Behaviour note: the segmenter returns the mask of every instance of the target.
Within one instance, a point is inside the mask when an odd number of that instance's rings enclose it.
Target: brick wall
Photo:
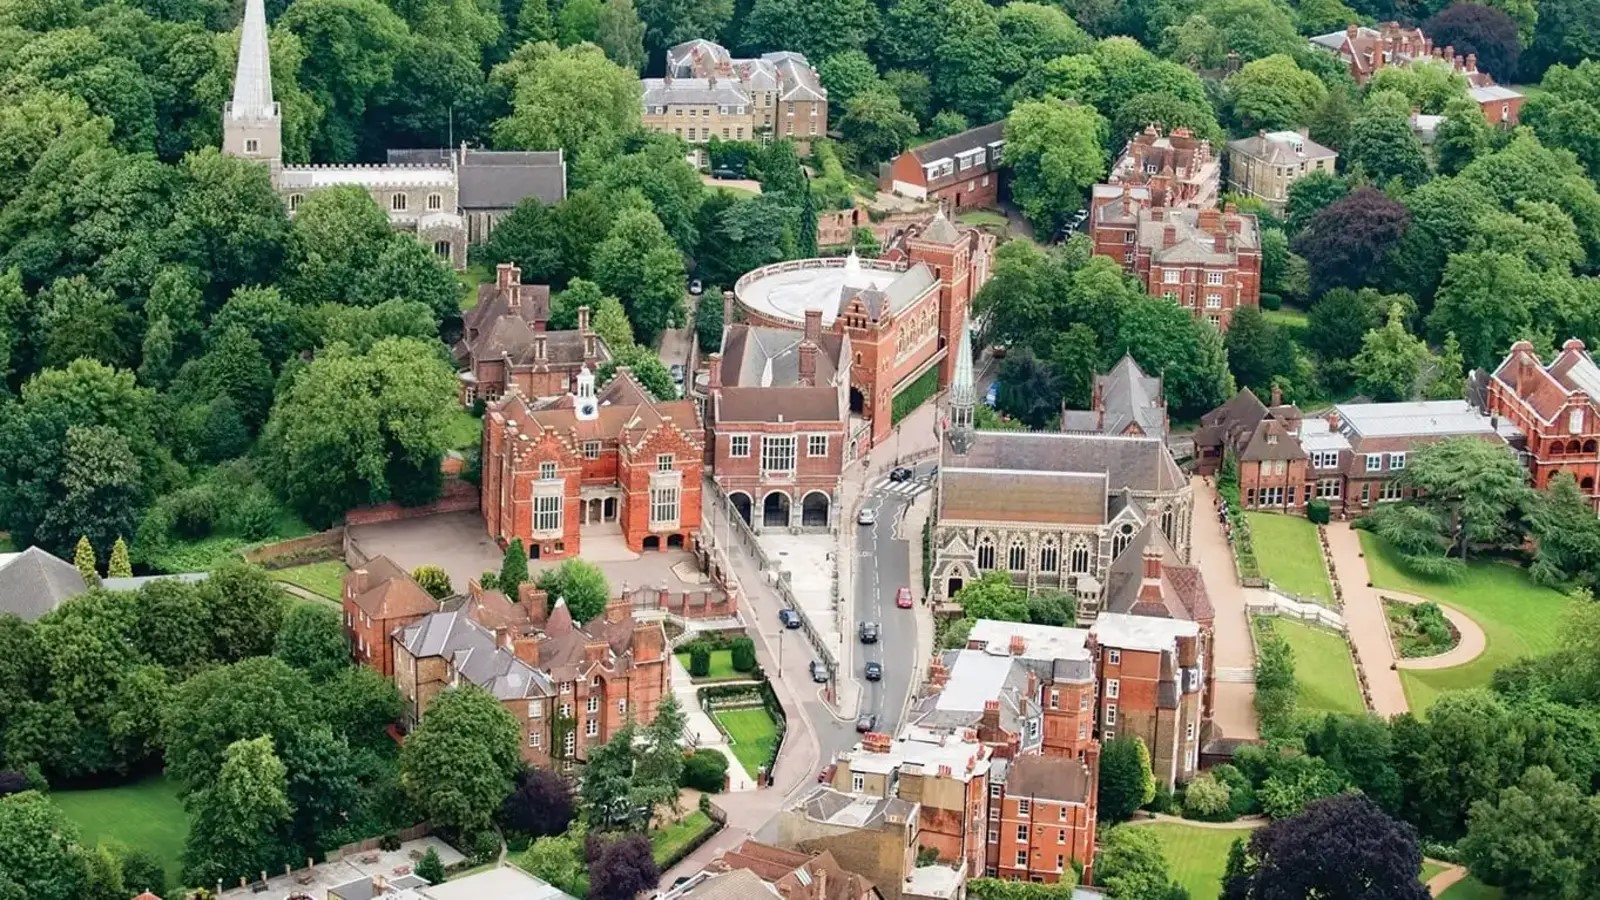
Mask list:
[[[479,491],[477,487],[461,480],[446,478],[441,498],[424,506],[406,507],[394,502],[368,507],[362,507],[348,511],[345,517],[347,525],[362,525],[419,518],[445,513],[477,510],[479,506]]]
[[[245,560],[271,569],[297,564],[313,559],[332,559],[341,556],[345,538],[345,528],[340,526],[315,534],[269,544],[243,551],[242,555]]]

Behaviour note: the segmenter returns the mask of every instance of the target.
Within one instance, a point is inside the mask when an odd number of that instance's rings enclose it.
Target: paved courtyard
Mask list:
[[[408,571],[426,563],[444,567],[456,589],[465,591],[466,583],[487,571],[499,572],[504,552],[488,535],[477,512],[445,513],[416,519],[351,527],[349,535],[366,556],[385,555]],[[693,555],[687,551],[663,551],[638,555],[626,550],[619,533],[585,531],[580,557],[601,567],[613,591],[645,585],[665,585],[674,591],[699,587]],[[560,559],[529,560],[530,576],[536,579],[541,570],[560,564]]]
[[[830,534],[791,534],[784,532],[768,532],[758,535],[758,540],[770,560],[781,570],[789,573],[791,587],[797,602],[820,634],[835,637],[839,634],[838,611],[833,599],[834,569],[833,556],[838,548],[837,538]]]

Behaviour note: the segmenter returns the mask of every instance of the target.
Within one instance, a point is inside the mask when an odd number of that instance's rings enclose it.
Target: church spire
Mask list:
[[[232,101],[227,110],[228,118],[259,121],[276,118],[279,112],[273,100],[267,25],[263,0],[246,0],[236,71]]]
[[[964,453],[971,443],[976,402],[976,389],[972,358],[970,327],[962,326],[954,373],[949,394],[950,442],[957,453]]]

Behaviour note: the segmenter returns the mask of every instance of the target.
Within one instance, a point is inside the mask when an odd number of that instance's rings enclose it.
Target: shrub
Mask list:
[[[1210,776],[1229,789],[1230,813],[1234,818],[1255,813],[1257,809],[1255,791],[1248,777],[1238,768],[1230,764],[1221,764],[1209,770]]]
[[[443,864],[435,848],[429,847],[414,869],[414,874],[432,884],[439,884],[445,880],[445,873]]]
[[[471,844],[473,860],[477,863],[482,863],[492,861],[498,857],[501,849],[501,841],[499,835],[491,829],[485,829],[474,836]]]
[[[397,834],[390,832],[381,836],[379,844],[379,848],[384,851],[391,852],[399,849],[402,843]]]
[[[234,503],[226,518],[226,523],[229,528],[247,540],[256,541],[266,538],[272,533],[281,509],[280,505],[265,487],[255,485],[242,494]]]
[[[173,529],[178,535],[192,540],[202,538],[210,534],[215,526],[219,517],[219,505],[215,490],[209,485],[195,485],[168,496],[165,502],[172,515]]]
[[[705,677],[709,675],[710,669],[711,652],[709,648],[702,645],[691,648],[690,655],[689,673],[693,677]]]
[[[1230,788],[1209,773],[1203,773],[1188,784],[1184,797],[1183,808],[1185,817],[1205,821],[1226,821],[1232,819]]]
[[[437,565],[422,565],[413,570],[412,577],[427,593],[435,599],[441,600],[449,596],[454,592],[448,573]]]
[[[732,668],[737,672],[746,673],[751,672],[756,666],[756,655],[753,641],[747,637],[742,637],[735,640],[731,647]]]
[[[719,751],[701,747],[686,759],[681,779],[682,786],[696,789],[706,793],[716,793],[723,790],[728,766],[727,757]]]
[[[1259,298],[1260,308],[1267,310],[1279,310],[1282,306],[1282,297],[1275,293],[1262,292]]]
[[[919,846],[916,857],[916,863],[918,867],[922,867],[934,865],[938,862],[938,850],[930,846]]]
[[[1142,808],[1151,812],[1172,815],[1180,813],[1180,807],[1172,789],[1164,783],[1156,783],[1153,798]]]
[[[1330,506],[1326,500],[1317,499],[1306,503],[1306,516],[1309,521],[1315,524],[1322,525],[1330,524],[1331,516]]]

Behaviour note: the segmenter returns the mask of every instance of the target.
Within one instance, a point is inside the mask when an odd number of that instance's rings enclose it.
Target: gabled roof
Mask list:
[[[1006,795],[1076,803],[1087,803],[1092,781],[1087,765],[1075,758],[1029,754],[1013,759],[1010,764],[1005,785]]]
[[[401,630],[398,635],[402,645],[414,657],[444,657],[461,677],[486,690],[500,700],[550,697],[556,694],[554,685],[546,674],[521,661],[512,651],[498,645],[494,632],[475,622],[463,611],[436,612]]]
[[[796,329],[740,324],[729,325],[724,337],[720,376],[721,384],[727,387],[799,387],[800,347],[805,333]],[[843,354],[843,335],[825,331],[819,338],[817,344],[815,381],[817,385],[831,384],[844,367]]]
[[[1005,122],[1002,120],[973,128],[966,131],[911,148],[908,152],[921,163],[927,163],[954,156],[959,153],[979,148],[986,148],[990,143],[1003,140]]]
[[[531,325],[536,322],[548,321],[550,317],[550,289],[548,285],[516,283],[504,288],[493,281],[479,285],[477,292],[477,304],[462,314],[464,334],[488,332],[495,323],[509,315]]]
[[[438,611],[439,603],[416,583],[410,574],[385,556],[380,555],[369,560],[358,569],[345,576],[346,584],[358,584],[361,576],[365,572],[366,588],[350,600],[366,615],[376,620],[389,620],[424,615]]]
[[[8,554],[0,564],[0,614],[9,613],[31,622],[58,608],[62,602],[87,591],[83,577],[73,565],[36,546],[32,546],[19,553]]]
[[[1108,569],[1103,604],[1106,612],[1209,623],[1214,617],[1214,611],[1198,567],[1183,563],[1160,528],[1158,519],[1151,519]],[[1147,548],[1161,561],[1161,577],[1158,583],[1150,586],[1158,589],[1158,596],[1147,596],[1143,569]]]
[[[600,408],[594,418],[580,418],[572,394],[542,404],[531,401],[516,390],[507,394],[489,407],[501,415],[504,422],[525,429],[549,429],[574,442],[601,441],[634,441],[642,438],[659,425],[666,423],[681,431],[693,442],[699,442],[702,426],[698,408],[692,399],[657,401],[624,366],[596,396]]]
[[[1100,403],[1104,414],[1100,429],[1105,434],[1123,434],[1130,425],[1136,424],[1143,434],[1155,437],[1165,437],[1167,420],[1161,378],[1147,375],[1131,356],[1126,354],[1109,372],[1096,378]]]

